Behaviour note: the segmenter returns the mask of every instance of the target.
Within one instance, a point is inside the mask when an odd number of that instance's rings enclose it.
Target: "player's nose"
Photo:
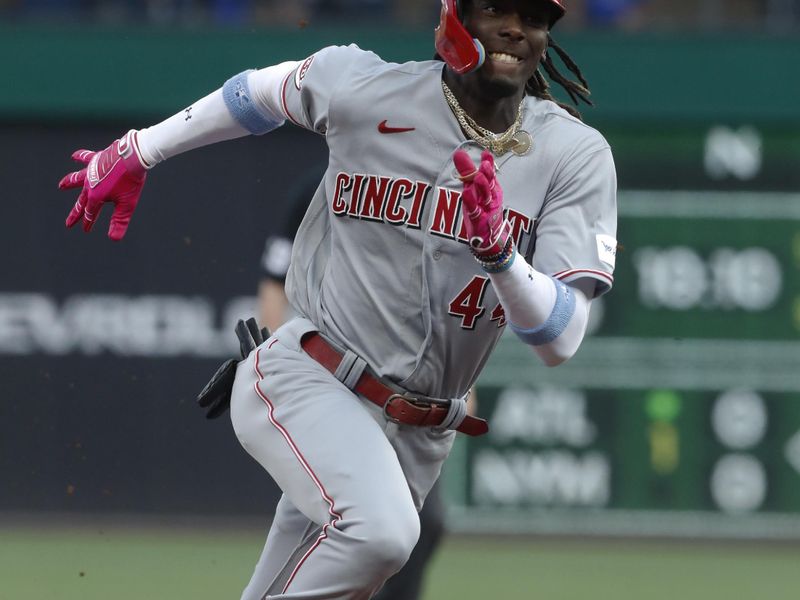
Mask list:
[[[518,41],[524,39],[524,33],[522,19],[518,13],[511,11],[502,16],[502,20],[500,25],[499,34],[505,38],[514,41]]]

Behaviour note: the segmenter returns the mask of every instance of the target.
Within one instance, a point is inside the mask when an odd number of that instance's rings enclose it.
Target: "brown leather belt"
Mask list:
[[[365,370],[352,389],[383,409],[384,415],[394,422],[415,426],[434,427],[440,426],[449,412],[448,405],[431,404],[427,401],[399,394],[384,384]],[[311,332],[302,337],[301,345],[305,352],[331,373],[335,373],[343,358],[342,354],[334,348],[317,332]],[[467,415],[456,430],[471,436],[478,436],[488,432],[488,423],[483,419]]]

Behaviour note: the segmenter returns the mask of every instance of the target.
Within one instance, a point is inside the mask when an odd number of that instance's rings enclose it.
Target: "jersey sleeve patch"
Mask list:
[[[613,269],[615,266],[617,246],[617,240],[611,236],[603,234],[597,234],[596,237],[598,256],[599,260],[609,266]]]
[[[302,83],[314,59],[314,55],[312,55],[306,59],[295,72],[294,79],[294,84],[296,89],[299,90],[301,89]]]

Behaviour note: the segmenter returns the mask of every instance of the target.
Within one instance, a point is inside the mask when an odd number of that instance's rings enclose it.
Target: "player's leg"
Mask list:
[[[445,517],[444,504],[441,497],[440,486],[438,481],[429,493],[419,514],[420,520],[420,537],[409,559],[400,571],[389,579],[373,600],[419,600],[427,566],[439,545],[445,530]]]
[[[297,548],[301,548],[307,545],[306,539],[317,538],[319,527],[294,507],[284,494],[276,506],[275,513],[264,548],[253,573],[251,580],[243,592],[240,600],[260,600],[263,596],[264,592],[290,562],[292,556]]]
[[[323,529],[291,567],[283,571],[268,593],[274,598],[317,598],[365,600],[406,561],[418,538],[419,522],[414,503],[396,454],[375,414],[362,402],[301,350],[296,333],[285,326],[270,340],[239,365],[230,409],[234,427],[242,445],[273,477],[289,500],[307,517]]]

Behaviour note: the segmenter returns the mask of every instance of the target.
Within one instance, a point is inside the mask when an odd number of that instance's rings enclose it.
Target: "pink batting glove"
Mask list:
[[[503,251],[510,235],[511,229],[503,214],[503,194],[501,186],[497,180],[493,156],[490,151],[484,151],[481,156],[481,164],[477,168],[467,152],[457,149],[453,156],[453,160],[464,186],[461,198],[466,230],[473,253],[480,258],[496,255]]]
[[[82,187],[80,194],[66,220],[66,227],[72,227],[82,218],[84,232],[90,232],[104,203],[112,202],[114,207],[108,232],[109,238],[116,241],[121,240],[124,236],[139,199],[146,177],[146,167],[138,152],[137,131],[133,129],[102,151],[78,150],[71,155],[73,159],[87,165],[86,168],[68,174],[57,184],[61,190]]]

